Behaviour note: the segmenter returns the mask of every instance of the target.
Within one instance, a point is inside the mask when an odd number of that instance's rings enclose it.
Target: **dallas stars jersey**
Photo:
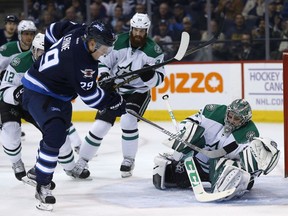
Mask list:
[[[137,70],[143,68],[144,65],[152,65],[157,64],[163,61],[164,55],[161,49],[152,39],[148,38],[145,46],[139,49],[135,49],[130,46],[129,33],[123,33],[118,36],[117,40],[114,45],[112,52],[107,55],[100,58],[99,73],[109,72],[111,76],[117,76],[128,72]],[[136,79],[127,84],[126,84],[119,88],[119,93],[121,94],[137,92],[142,93],[146,92],[150,89],[161,84],[163,82],[165,74],[164,67],[161,67],[156,70],[156,75],[150,80],[147,82],[143,82],[140,77]],[[123,79],[116,79],[115,82],[116,84],[122,82],[125,78]]]
[[[83,101],[83,102],[92,108],[103,109],[104,107],[104,100],[108,100],[103,90],[97,87],[96,80],[98,73],[97,69],[98,67],[98,61],[95,61],[89,52],[87,51],[86,46],[82,39],[86,29],[83,27],[75,30],[63,37],[41,56],[30,68],[25,74],[22,80],[23,85],[27,88],[45,95],[48,95],[63,101],[70,101],[78,94]]]
[[[21,80],[24,75],[24,74],[30,67],[34,62],[34,57],[33,59],[32,51],[27,51],[19,54],[14,58],[13,58],[11,62],[7,68],[4,74],[0,88],[0,91],[5,89],[2,98],[4,102],[14,105],[17,105],[14,100],[13,93],[16,88],[20,85],[22,85],[22,84]]]
[[[0,72],[5,70],[8,66],[13,58],[18,54],[22,52],[21,48],[20,47],[19,41],[13,41],[5,44],[0,47]]]
[[[203,134],[201,138],[195,144],[203,148],[208,150],[212,150],[224,148],[228,153],[225,157],[232,159],[239,159],[239,152],[242,152],[249,144],[253,137],[258,137],[259,133],[257,128],[251,119],[245,126],[243,126],[229,134],[224,134],[224,120],[226,115],[227,105],[222,105],[210,104],[206,105],[204,109],[199,111],[198,113],[189,117],[181,123],[184,124],[187,120],[191,119],[194,121],[198,121],[200,126],[205,129]],[[209,165],[209,158],[199,152],[196,157],[204,171],[208,173]]]

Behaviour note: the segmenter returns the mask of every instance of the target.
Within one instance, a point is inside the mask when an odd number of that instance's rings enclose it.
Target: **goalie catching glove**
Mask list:
[[[277,143],[271,139],[269,138],[255,137],[253,141],[250,144],[244,151],[240,153],[240,159],[245,170],[254,175],[254,176],[258,176],[263,172],[264,175],[266,175],[272,171],[278,163],[280,155],[280,151],[277,148]]]

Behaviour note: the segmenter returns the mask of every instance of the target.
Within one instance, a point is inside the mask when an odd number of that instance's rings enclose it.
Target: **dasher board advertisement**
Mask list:
[[[148,110],[161,110],[165,109],[165,105],[162,99],[162,95],[169,94],[171,106],[176,110],[197,110],[204,107],[206,104],[215,103],[226,104],[237,98],[241,98],[241,63],[230,63],[206,64],[202,64],[180,64],[168,65],[165,67],[166,71],[166,76],[164,82],[159,86],[151,91],[152,98],[148,108]]]
[[[283,65],[280,63],[244,63],[244,98],[248,100],[254,110],[270,110],[279,111],[283,110]]]
[[[147,110],[165,110],[166,108],[162,99],[162,95],[169,94],[171,106],[176,110],[197,110],[204,107],[206,104],[213,103],[217,103],[226,104],[237,98],[241,98],[241,87],[242,83],[241,78],[241,63],[218,63],[216,64],[198,63],[196,64],[174,64],[165,66],[166,74],[164,82],[159,86],[151,90],[151,101]],[[73,111],[80,111],[91,110],[88,106],[83,103],[79,97],[73,102]]]

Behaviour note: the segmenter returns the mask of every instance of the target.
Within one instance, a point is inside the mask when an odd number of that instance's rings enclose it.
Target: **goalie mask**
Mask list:
[[[230,133],[237,129],[246,124],[251,120],[252,116],[252,112],[250,104],[245,100],[243,99],[235,99],[227,108],[226,113],[224,121],[225,125],[224,126],[224,132],[226,133]]]

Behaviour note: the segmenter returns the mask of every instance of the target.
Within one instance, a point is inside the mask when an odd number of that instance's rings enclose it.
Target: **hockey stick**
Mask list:
[[[140,74],[160,67],[172,62],[176,61],[180,61],[185,56],[187,48],[188,48],[190,40],[190,35],[186,32],[182,32],[180,44],[177,52],[175,56],[172,58],[158,64],[157,64],[142,68],[138,70],[133,71],[109,78],[99,82],[99,84],[100,86],[106,83],[109,83],[117,79],[125,78],[125,77],[137,74],[138,75]],[[113,89],[118,88],[116,84]],[[137,76],[135,79],[139,77],[140,76]],[[130,79],[129,83],[131,81]]]
[[[191,149],[201,153],[205,155],[210,158],[218,158],[223,156],[227,154],[227,153],[224,148],[211,151],[206,150],[194,145],[179,137],[179,133],[174,134],[171,132],[154,123],[143,117],[137,114],[135,111],[127,109],[126,112],[145,122],[151,125],[163,133],[169,136],[173,139],[175,139],[191,148]]]
[[[222,199],[232,194],[233,194],[236,189],[235,187],[227,190],[215,193],[207,193],[204,189],[198,172],[194,161],[192,156],[185,158],[184,164],[186,171],[188,175],[189,180],[193,189],[194,194],[196,199],[201,202],[207,202],[216,201],[220,199]]]
[[[171,60],[168,60],[159,64],[150,66],[145,68],[127,73],[124,74],[116,77],[115,78],[114,80],[119,78],[123,78],[132,75],[134,75],[119,83],[113,86],[114,89],[118,88],[138,78],[139,78],[139,74],[148,71],[152,69],[155,69],[167,64],[176,61],[173,59],[169,59]],[[201,49],[215,42],[218,38],[214,37],[210,39],[210,40],[203,43],[198,46],[187,51],[182,58],[192,54],[192,53],[196,52]]]
[[[177,133],[179,133],[180,132],[177,121],[176,121],[173,111],[169,102],[169,95],[167,94],[163,96],[162,95],[162,99],[165,101],[166,107],[167,107],[170,118],[174,126]],[[179,161],[181,159],[183,155],[182,153],[175,150],[174,151],[173,156],[175,160]]]
[[[169,115],[174,126],[176,130],[177,133],[179,130],[179,128],[176,120],[172,109],[169,102],[169,95],[165,94],[167,95],[162,96],[162,98],[165,102],[166,106],[168,110]]]

